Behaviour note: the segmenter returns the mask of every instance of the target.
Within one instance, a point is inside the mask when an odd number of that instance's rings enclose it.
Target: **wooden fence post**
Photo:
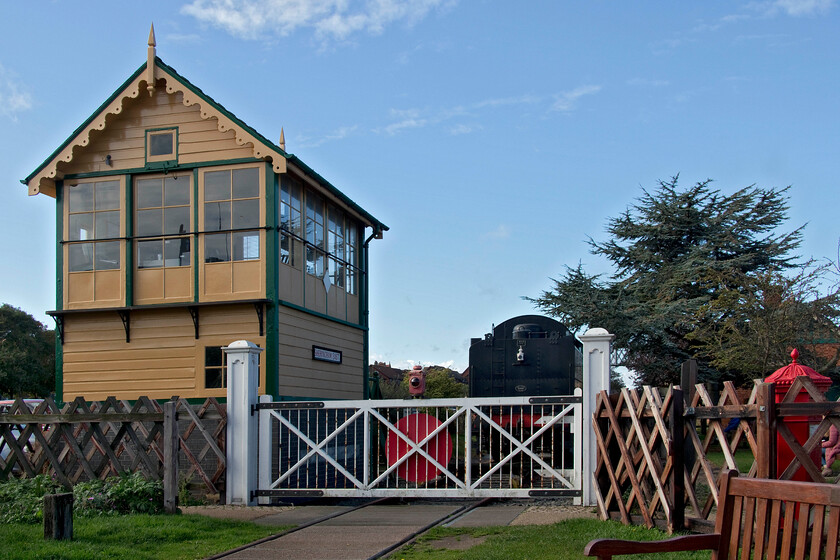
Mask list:
[[[168,514],[177,513],[178,500],[179,456],[179,431],[177,419],[177,401],[170,400],[164,403],[164,466],[163,480],[164,498],[164,509]]]
[[[697,370],[697,363],[696,359],[689,359],[682,363],[681,368],[681,389],[682,389],[686,404],[690,404],[692,401],[696,390]]]
[[[43,500],[44,539],[51,540],[73,540],[73,504],[74,500],[72,491],[69,493],[54,494],[44,495]]]
[[[685,423],[684,416],[684,398],[683,391],[677,387],[673,387],[672,398],[669,419],[670,441],[668,452],[672,467],[670,475],[671,480],[669,486],[669,500],[671,504],[671,518],[668,524],[669,533],[685,530],[685,497],[684,442]]]
[[[757,467],[756,474],[757,478],[776,478],[776,448],[777,442],[774,391],[774,383],[762,383],[758,385],[756,396],[757,413],[756,418],[756,425],[757,453],[755,458]]]

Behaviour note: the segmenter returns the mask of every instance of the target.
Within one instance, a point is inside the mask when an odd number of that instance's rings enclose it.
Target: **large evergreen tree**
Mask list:
[[[47,328],[26,312],[4,303],[0,308],[0,396],[32,396],[41,397],[46,396],[55,389],[55,332]]]
[[[757,282],[780,282],[791,269],[800,266],[794,253],[801,241],[802,228],[787,232],[778,231],[787,219],[787,189],[764,189],[751,186],[726,196],[705,180],[687,189],[680,189],[677,176],[669,181],[661,181],[654,192],[643,191],[643,195],[621,215],[608,221],[606,242],[589,241],[592,253],[607,258],[615,269],[610,278],[588,274],[581,265],[567,269],[550,290],[531,300],[539,309],[558,318],[574,331],[588,326],[603,327],[616,335],[615,346],[626,351],[625,363],[637,376],[637,382],[659,386],[678,381],[681,363],[690,358],[698,358],[700,380],[731,379],[741,383],[757,373],[732,361],[722,362],[713,340],[727,337],[718,325],[734,316],[731,333],[745,331],[751,320],[745,300],[757,294]],[[787,348],[781,349],[759,367],[769,374]],[[811,336],[799,330],[797,337]],[[731,341],[721,343],[728,347]]]

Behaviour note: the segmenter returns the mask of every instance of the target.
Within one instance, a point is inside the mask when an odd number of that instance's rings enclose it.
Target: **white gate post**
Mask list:
[[[257,394],[259,374],[258,354],[263,350],[251,342],[241,340],[232,343],[223,349],[227,356],[227,415],[226,438],[226,503],[236,505],[253,505],[254,501],[250,492],[257,489],[257,416],[252,413],[252,406],[257,404]]]
[[[611,343],[615,336],[602,328],[592,328],[579,337],[583,344],[583,402],[581,418],[582,423],[580,432],[583,436],[579,440],[582,446],[582,505],[597,505],[593,490],[593,477],[597,461],[597,446],[592,425],[592,417],[594,413],[598,394],[605,389],[609,393],[610,383],[610,365]]]

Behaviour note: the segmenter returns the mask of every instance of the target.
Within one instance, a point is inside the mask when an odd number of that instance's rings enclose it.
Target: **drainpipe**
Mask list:
[[[374,224],[372,233],[364,242],[362,247],[363,257],[363,269],[364,275],[362,286],[361,302],[362,308],[362,325],[365,327],[363,333],[363,399],[366,400],[370,399],[369,377],[369,276],[369,244],[371,240],[383,238],[383,230],[378,226]]]

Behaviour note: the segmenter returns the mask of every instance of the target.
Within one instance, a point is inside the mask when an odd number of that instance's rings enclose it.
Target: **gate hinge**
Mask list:
[[[256,414],[257,410],[257,405],[251,404],[250,407],[250,415],[253,416]]]

